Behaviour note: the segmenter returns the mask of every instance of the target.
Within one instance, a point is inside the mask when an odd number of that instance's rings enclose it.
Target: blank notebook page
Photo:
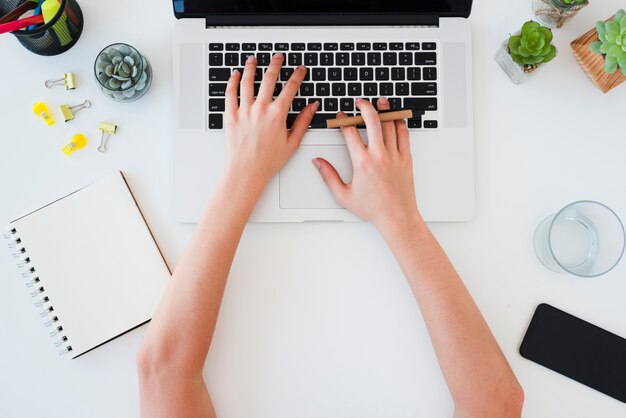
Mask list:
[[[35,271],[32,277],[38,277],[50,301],[40,309],[52,306],[65,335],[72,350],[69,354],[74,358],[147,321],[152,317],[170,276],[169,271],[121,173],[117,173],[61,199],[11,223],[23,245]]]

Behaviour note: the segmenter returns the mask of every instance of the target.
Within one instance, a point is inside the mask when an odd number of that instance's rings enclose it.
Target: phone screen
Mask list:
[[[622,402],[626,402],[626,339],[618,336],[549,305],[541,304],[537,308],[521,345],[520,354],[524,357],[541,365],[597,390]]]

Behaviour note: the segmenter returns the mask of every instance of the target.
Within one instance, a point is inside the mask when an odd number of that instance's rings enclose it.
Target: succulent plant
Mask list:
[[[556,48],[551,43],[553,36],[551,30],[533,21],[527,21],[523,26],[520,35],[514,35],[510,37],[508,46],[510,54],[514,62],[522,66],[534,66],[551,61],[556,56]]]
[[[613,20],[606,22],[601,21],[597,22],[596,26],[599,41],[594,42],[588,47],[592,52],[606,55],[604,69],[606,73],[613,74],[619,68],[626,77],[626,12],[620,9],[615,15]]]
[[[560,0],[562,3],[569,6],[569,5],[580,4],[585,2],[587,0]]]
[[[112,96],[119,100],[133,97],[137,92],[141,91],[146,87],[146,83],[149,76],[148,72],[148,66],[145,59],[135,50],[127,45],[122,44],[109,47],[101,52],[96,61],[96,75],[102,86],[111,91]]]

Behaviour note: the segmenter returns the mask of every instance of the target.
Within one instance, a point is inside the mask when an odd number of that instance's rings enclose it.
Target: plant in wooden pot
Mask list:
[[[583,8],[589,4],[588,0],[532,0],[532,4],[533,12],[538,21],[547,26],[552,27],[560,28],[569,20]]]
[[[553,38],[552,32],[549,28],[545,27],[534,21],[529,21],[525,23],[520,31],[514,35],[510,36],[509,40],[504,42],[496,55],[496,60],[501,67],[513,82],[517,84],[521,83],[537,71],[540,67],[553,59],[557,53],[556,47],[551,42]]]
[[[606,21],[597,22],[596,27],[572,42],[571,46],[579,63],[592,82],[605,93],[619,84],[626,80],[626,14],[625,10],[619,10],[614,16]]]

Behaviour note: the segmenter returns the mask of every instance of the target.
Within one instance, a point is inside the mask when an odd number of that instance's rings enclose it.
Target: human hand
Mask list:
[[[284,58],[284,54],[278,53],[272,57],[270,65],[265,73],[256,100],[254,96],[254,82],[257,58],[251,57],[246,62],[243,74],[236,70],[229,79],[226,91],[225,124],[229,148],[229,158],[228,169],[234,177],[259,185],[262,190],[267,183],[284,165],[297,149],[320,103],[312,103],[302,110],[295,121],[291,130],[286,129],[287,114],[294,98],[298,91],[306,73],[306,68],[302,66],[297,67],[277,98],[272,97]],[[240,86],[240,103],[237,97]]]
[[[353,169],[353,178],[350,184],[343,183],[336,170],[331,164],[322,158],[317,158],[313,161],[337,202],[364,220],[374,225],[383,235],[401,230],[411,223],[422,222],[416,203],[414,188],[413,172],[408,130],[405,121],[381,122],[372,104],[365,100],[358,99],[356,104],[365,121],[369,145],[365,145],[355,126],[341,128],[351,158]],[[389,109],[389,103],[386,98],[379,98],[378,103],[379,110]],[[344,113],[337,117],[346,117]]]

